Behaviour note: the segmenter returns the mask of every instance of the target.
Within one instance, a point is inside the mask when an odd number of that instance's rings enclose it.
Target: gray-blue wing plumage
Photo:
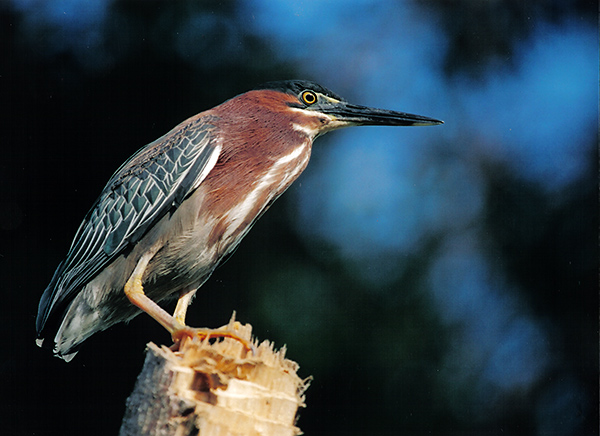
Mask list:
[[[162,137],[138,151],[115,172],[80,226],[65,260],[57,269],[51,282],[41,298],[38,312],[37,329],[39,335],[53,309],[72,299],[84,285],[100,272],[115,258],[134,244],[163,216],[177,206],[198,187],[216,162],[220,149],[215,138],[211,117],[204,116],[181,124]]]

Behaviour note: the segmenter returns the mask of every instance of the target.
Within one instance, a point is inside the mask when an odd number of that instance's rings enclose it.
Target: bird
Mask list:
[[[64,260],[60,263],[40,299],[36,321],[37,345],[52,349],[54,355],[68,361],[74,357],[83,342],[94,334],[145,312],[167,329],[176,345],[187,338],[229,337],[240,340],[247,349],[249,345],[228,330],[192,328],[185,324],[186,313],[193,296],[214,271],[234,250],[253,225],[300,175],[308,164],[314,140],[325,133],[345,127],[367,125],[392,126],[426,126],[444,124],[440,120],[418,115],[351,104],[330,90],[308,80],[286,80],[266,83],[185,120],[161,137],[138,150],[113,174],[80,225]],[[172,315],[158,304],[167,299],[178,300]]]

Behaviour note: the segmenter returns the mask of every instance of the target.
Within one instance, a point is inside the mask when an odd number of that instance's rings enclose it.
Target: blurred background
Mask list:
[[[444,126],[416,128],[357,127],[318,138],[308,170],[253,228],[233,256],[198,293],[187,318],[191,325],[216,327],[226,323],[234,309],[240,321],[253,324],[256,336],[288,347],[288,357],[299,363],[301,377],[314,377],[298,424],[307,435],[598,435],[598,202],[597,193],[598,89],[597,2],[582,0],[446,1],[298,1],[244,0],[223,2],[82,0],[8,0],[0,3],[0,94],[2,98],[0,180],[0,324],[5,336],[0,359],[1,432],[16,435],[117,434],[127,397],[142,366],[146,342],[169,343],[169,334],[146,315],[89,339],[69,365],[34,346],[36,305],[55,268],[65,255],[80,222],[112,173],[138,148],[164,134],[182,120],[268,80],[298,78],[314,80],[355,103],[415,113],[445,120]]]

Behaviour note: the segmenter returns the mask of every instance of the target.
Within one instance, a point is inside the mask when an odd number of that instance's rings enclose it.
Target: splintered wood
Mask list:
[[[187,341],[183,349],[175,353],[164,346],[160,348],[152,343],[148,344],[146,360],[132,393],[128,400],[125,414],[119,436],[147,435],[156,436],[176,435],[221,436],[291,436],[301,434],[300,429],[294,425],[298,408],[304,406],[304,392],[308,386],[308,381],[300,379],[296,374],[298,367],[296,363],[285,358],[285,348],[275,352],[272,344],[265,340],[257,347],[255,355],[246,351],[240,342],[227,338],[211,344],[207,341]],[[234,331],[243,339],[251,340],[251,325],[242,326],[232,319],[226,329]]]

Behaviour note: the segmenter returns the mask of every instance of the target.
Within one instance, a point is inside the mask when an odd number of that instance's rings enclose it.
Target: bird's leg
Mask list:
[[[196,289],[192,289],[194,290],[183,292],[181,293],[179,298],[173,315],[176,321],[180,322],[181,324],[185,324],[186,313],[192,299],[195,293]]]
[[[185,321],[187,310],[193,297],[195,293],[196,289],[194,288],[193,290],[189,291],[190,290],[181,292],[177,302],[176,307],[173,314],[175,321],[185,325]],[[186,337],[184,336],[178,341],[174,340],[174,344],[171,348],[176,350],[182,348]]]
[[[142,278],[147,265],[155,254],[157,250],[156,248],[145,253],[138,262],[132,274],[124,287],[124,291],[130,302],[148,314],[162,325],[166,329],[171,332],[175,326],[174,323],[174,318],[155,302],[145,295],[142,284]]]
[[[181,296],[175,311],[175,316],[172,316],[145,294],[142,285],[142,278],[145,270],[148,264],[159,248],[155,248],[145,253],[138,262],[133,272],[124,287],[124,291],[130,302],[148,314],[169,331],[176,346],[186,337],[204,339],[208,337],[226,337],[234,339],[238,341],[245,347],[247,351],[253,351],[253,345],[246,340],[241,338],[231,331],[197,328],[192,328],[185,325],[184,321],[189,301],[193,295],[193,292],[189,292]]]

